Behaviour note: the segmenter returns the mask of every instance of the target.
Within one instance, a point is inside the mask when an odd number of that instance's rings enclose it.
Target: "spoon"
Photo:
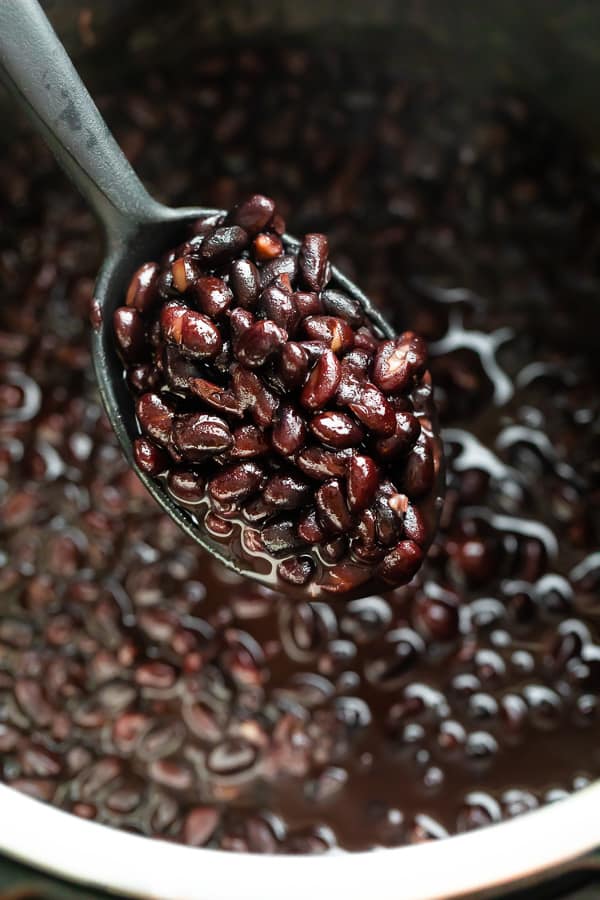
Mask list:
[[[114,139],[37,0],[0,0],[0,76],[25,110],[63,168],[87,201],[103,226],[106,243],[106,254],[96,283],[92,313],[92,357],[98,385],[105,410],[127,460],[153,497],[185,533],[224,564],[242,575],[270,583],[268,578],[242,565],[239,559],[227,555],[227,548],[213,542],[204,534],[188,511],[177,505],[159,483],[133,465],[133,440],[140,435],[135,416],[134,400],[123,377],[123,365],[117,354],[112,326],[113,312],[123,301],[131,275],[143,262],[157,257],[182,241],[191,222],[220,211],[201,207],[171,208],[160,203],[149,195]],[[385,337],[394,337],[394,330],[356,285],[334,267],[330,286],[339,287],[360,303],[366,315]],[[287,247],[298,247],[299,241],[288,234],[283,237]],[[362,593],[371,593],[366,584]]]

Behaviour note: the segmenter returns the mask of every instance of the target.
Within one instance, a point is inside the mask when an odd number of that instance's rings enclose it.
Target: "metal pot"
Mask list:
[[[600,5],[589,2],[535,0],[527,5],[511,0],[456,7],[442,0],[398,4],[391,0],[372,0],[367,7],[359,0],[264,3],[231,0],[225,6],[187,2],[166,10],[161,3],[153,13],[142,0],[124,0],[117,8],[100,0],[89,0],[81,11],[77,2],[49,2],[45,5],[94,94],[108,81],[157,57],[181,58],[203,45],[291,39],[359,43],[403,56],[408,70],[440,74],[459,81],[469,92],[502,79],[524,87],[577,126],[591,142],[600,138],[600,118],[595,115],[600,97],[600,42],[593,39],[600,24]],[[0,851],[60,877],[128,896],[188,900],[278,900],[284,894],[290,900],[339,894],[349,900],[373,896],[381,900],[432,900],[436,898],[495,897],[510,889],[538,884],[560,873],[600,868],[600,815],[600,782],[563,801],[511,821],[438,842],[374,852],[311,857],[235,855],[153,841],[79,819],[0,785]],[[119,64],[111,57],[110,73],[104,63],[116,41],[129,48]]]
[[[167,900],[247,900],[280,900],[283,892],[288,900],[303,900],[307,897],[341,896],[348,900],[362,900],[370,896],[383,900],[456,900],[467,897],[473,900],[496,897],[518,887],[533,887],[561,873],[600,868],[600,854],[592,852],[600,843],[600,783],[596,783],[572,797],[509,822],[445,840],[396,849],[318,857],[265,856],[189,848],[143,838],[79,819],[0,785],[0,849],[12,856],[58,876],[127,896]]]

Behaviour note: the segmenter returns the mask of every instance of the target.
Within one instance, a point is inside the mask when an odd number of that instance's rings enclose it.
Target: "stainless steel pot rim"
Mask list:
[[[492,890],[542,873],[571,867],[571,863],[600,845],[600,781],[566,799],[517,818],[481,830],[425,844],[353,854],[335,853],[324,856],[264,856],[186,847],[127,833],[85,820],[42,803],[0,784],[0,850],[12,857],[62,877],[130,896],[168,900],[261,900],[296,900],[341,896],[348,900],[363,900],[370,896],[382,900],[448,900],[484,890]]]

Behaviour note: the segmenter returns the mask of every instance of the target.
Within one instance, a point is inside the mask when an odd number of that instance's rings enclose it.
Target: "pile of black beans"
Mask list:
[[[255,193],[228,212],[198,219],[188,240],[156,262],[144,263],[133,276],[123,305],[114,312],[114,333],[136,401],[136,412],[142,436],[134,442],[135,459],[140,470],[164,481],[167,492],[192,514],[206,536],[226,543],[244,566],[315,597],[322,592],[347,595],[372,582],[374,588],[406,584],[418,570],[433,535],[441,459],[439,442],[432,423],[433,401],[425,341],[410,330],[387,340],[367,316],[361,302],[335,283],[325,234],[306,234],[299,246],[286,246],[284,221],[271,199]]]

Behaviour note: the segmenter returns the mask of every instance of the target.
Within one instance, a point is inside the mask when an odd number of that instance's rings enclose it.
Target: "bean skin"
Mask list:
[[[299,587],[308,583],[313,575],[314,569],[314,564],[310,557],[305,556],[301,557],[295,557],[289,560],[286,560],[279,564],[277,572],[280,578],[284,581]]]
[[[177,500],[188,503],[196,503],[203,499],[205,483],[204,478],[198,473],[191,470],[170,471],[167,481],[167,486],[170,494]]]
[[[349,508],[354,513],[359,512],[366,508],[373,500],[379,484],[379,470],[376,464],[370,457],[357,454],[350,461],[348,475],[347,495]]]
[[[240,502],[247,499],[259,490],[264,480],[264,469],[254,461],[248,461],[229,466],[208,482],[208,491],[211,498],[220,502]]]
[[[341,533],[349,531],[353,522],[340,481],[335,479],[321,485],[316,494],[316,506],[320,522],[323,526],[326,532]]]
[[[169,462],[169,457],[167,453],[156,444],[151,441],[144,438],[137,438],[134,442],[134,455],[135,461],[139,469],[149,475],[155,477],[168,468]]]
[[[254,194],[234,207],[226,218],[226,223],[241,227],[248,235],[252,237],[265,228],[271,220],[275,211],[275,205],[272,199],[259,194]]]
[[[242,409],[249,409],[255,423],[258,427],[265,428],[271,424],[275,413],[279,405],[278,399],[264,385],[258,376],[253,372],[240,366],[233,368],[233,387],[234,393]]]
[[[364,433],[362,429],[349,415],[336,411],[320,413],[314,416],[310,424],[311,430],[315,436],[327,446],[337,449],[351,448],[360,444],[364,438]]]
[[[289,293],[291,293],[291,286],[290,281],[295,279],[297,271],[297,258],[293,255],[285,254],[265,263],[261,268],[260,273],[260,286],[263,290],[275,282],[281,283],[282,276],[288,276],[287,283]]]
[[[330,316],[334,316],[345,320],[352,328],[356,328],[360,327],[364,319],[361,303],[347,294],[337,290],[328,288],[322,292],[321,299],[324,309]]]
[[[227,284],[220,278],[212,276],[199,277],[193,285],[192,290],[194,298],[201,312],[212,319],[216,318],[224,314],[231,304],[233,300],[233,293]]]
[[[311,545],[319,543],[325,539],[325,532],[318,520],[317,514],[315,509],[311,509],[299,517],[297,529],[298,535],[301,540]]]
[[[236,351],[237,358],[242,364],[251,368],[257,368],[265,364],[268,358],[274,354],[287,340],[287,332],[270,320],[263,320],[252,325],[239,339]]]
[[[432,487],[435,475],[433,458],[428,437],[422,431],[407,458],[404,477],[404,487],[407,494],[412,497],[418,497],[427,493]]]
[[[256,265],[249,259],[242,258],[234,261],[231,266],[229,283],[235,299],[239,306],[247,310],[252,310],[256,307],[261,285],[261,279]]]
[[[187,459],[194,460],[203,460],[207,454],[214,455],[230,449],[233,443],[231,432],[225,420],[217,416],[193,413],[176,416],[173,426],[173,440],[176,446]]]
[[[333,477],[341,477],[346,475],[349,459],[346,451],[333,451],[317,445],[302,449],[295,457],[297,466],[308,476],[317,480],[326,480]]]
[[[388,583],[398,585],[408,583],[414,576],[420,567],[423,559],[423,552],[419,546],[412,541],[407,540],[398,542],[395,548],[386,555],[378,567],[378,574]]]
[[[300,344],[289,341],[283,346],[279,358],[278,373],[285,387],[289,390],[293,390],[303,385],[307,375],[309,366],[309,360],[308,353]]]
[[[342,595],[354,591],[370,579],[371,573],[368,567],[346,563],[341,563],[330,568],[326,573],[322,582],[322,587],[325,592],[336,595]]]
[[[267,439],[263,431],[254,425],[246,424],[238,427],[233,433],[233,445],[230,451],[231,457],[240,459],[253,458],[258,456],[262,456],[268,452],[269,446]]]
[[[155,393],[147,393],[139,397],[136,406],[136,413],[142,429],[145,434],[163,446],[167,445],[169,441],[174,417],[174,412],[170,405],[159,395]]]
[[[125,307],[116,308],[113,318],[113,327],[119,351],[124,361],[130,364],[144,361],[147,354],[145,343],[145,329],[143,320],[137,309]]]
[[[267,550],[274,555],[289,552],[301,544],[296,532],[296,526],[295,519],[290,517],[286,518],[281,518],[264,527],[261,532],[262,541]]]
[[[318,294],[314,292],[307,292],[299,291],[293,293],[293,298],[301,319],[304,319],[310,316],[319,316],[324,314],[324,308],[322,302]]]
[[[278,509],[284,510],[295,509],[303,505],[310,499],[312,488],[306,480],[291,472],[283,474],[277,474],[271,477],[263,493],[265,502]]]
[[[143,315],[150,312],[158,300],[158,294],[157,285],[160,268],[157,263],[150,262],[144,264],[137,270],[132,279],[128,288],[126,296],[126,306],[134,308]]]
[[[242,250],[246,248],[249,242],[249,237],[246,231],[237,225],[218,227],[204,238],[199,251],[199,256],[202,262],[211,266],[219,266],[233,258]]]
[[[189,381],[189,387],[193,394],[197,395],[209,406],[224,415],[228,415],[239,417],[243,416],[243,410],[233,391],[228,389],[224,389],[219,386],[205,379],[199,378],[191,378]]]
[[[287,332],[293,333],[299,318],[299,314],[292,294],[276,284],[272,284],[264,290],[261,294],[258,306],[258,314],[273,322]]]
[[[375,443],[375,449],[377,457],[384,462],[395,460],[408,452],[414,444],[419,436],[421,428],[419,421],[415,416],[407,412],[395,412],[396,423],[394,432],[391,437],[379,438]]]
[[[166,340],[179,346],[191,356],[201,358],[211,358],[217,355],[222,346],[222,340],[219,330],[209,317],[176,303],[170,303],[162,308],[160,319],[162,333]]]
[[[302,277],[308,289],[317,292],[322,290],[325,285],[326,279],[329,248],[326,236],[322,234],[306,234],[303,239],[299,253],[299,268]]]
[[[305,421],[293,405],[286,405],[280,408],[278,419],[272,431],[271,441],[274,448],[284,456],[290,456],[302,447],[306,441],[308,430]]]
[[[341,369],[339,361],[333,350],[326,349],[317,361],[304,386],[300,395],[300,401],[303,407],[312,411],[322,410],[334,398],[341,376]]]
[[[254,315],[249,310],[243,309],[238,307],[230,312],[229,321],[234,346],[236,346],[243,335],[251,328],[255,321]]]
[[[427,362],[427,349],[424,341],[419,337],[411,332],[407,332],[395,340],[385,341],[377,350],[374,361],[373,370],[373,377],[376,384],[386,393],[403,390],[407,385],[410,379],[423,372]]]
[[[348,403],[349,408],[365,427],[377,435],[388,437],[394,434],[396,427],[396,417],[394,409],[379,389],[371,383],[363,383],[360,389],[358,398]]]

